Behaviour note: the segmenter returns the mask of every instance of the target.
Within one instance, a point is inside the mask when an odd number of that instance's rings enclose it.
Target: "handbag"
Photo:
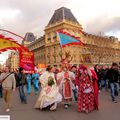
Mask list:
[[[90,87],[87,88],[82,92],[87,94],[91,92],[92,92],[92,88]]]
[[[13,72],[9,74],[4,78],[4,79],[0,81],[0,85],[2,85],[2,84],[6,79],[7,78],[13,73]]]

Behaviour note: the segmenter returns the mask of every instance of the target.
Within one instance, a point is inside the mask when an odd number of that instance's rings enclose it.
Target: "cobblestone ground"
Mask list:
[[[33,93],[31,95],[27,96],[28,98],[28,104],[21,104],[19,99],[18,92],[19,91],[14,92],[12,96],[12,108],[9,114],[11,117],[11,120],[120,120],[120,97],[118,97],[118,103],[112,103],[111,101],[109,91],[108,93],[103,90],[99,95],[100,101],[100,110],[98,111],[93,111],[93,112],[88,114],[82,113],[78,113],[77,110],[77,105],[76,103],[72,103],[71,107],[69,109],[65,110],[62,104],[59,104],[58,107],[57,111],[53,112],[49,111],[44,111],[36,110],[33,108],[38,96]],[[0,115],[7,115],[8,113],[5,112],[4,103],[2,99],[0,97]]]

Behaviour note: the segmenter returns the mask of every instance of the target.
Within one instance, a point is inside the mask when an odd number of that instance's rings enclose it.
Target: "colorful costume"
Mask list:
[[[62,72],[58,73],[57,78],[57,83],[58,81],[59,88],[63,96],[65,103],[65,108],[69,108],[68,107],[70,103],[69,103],[72,99],[73,95],[73,91],[71,90],[75,89],[75,84],[74,86],[73,82],[75,79],[75,74],[74,73],[69,71],[70,66],[69,65],[67,61],[65,59],[62,63]]]
[[[96,99],[97,98],[96,96],[93,80],[92,80],[94,77],[94,75],[92,75],[93,71],[91,73],[91,70],[86,68],[85,66],[81,65],[79,68],[77,75],[77,79],[75,80],[77,80],[78,90],[78,111],[81,112],[85,112],[87,113],[93,111],[95,108],[96,110],[96,105],[98,105],[98,103]],[[98,109],[98,106],[97,107]]]
[[[98,105],[99,107],[98,94],[98,78],[96,72],[93,70],[95,69],[91,69],[92,76],[93,86],[94,90],[95,104],[95,109],[99,110],[97,109],[99,109]]]
[[[39,74],[38,73],[34,73],[32,76],[33,84],[35,93],[38,93],[39,89]]]
[[[40,108],[40,109],[48,107],[48,106],[53,104],[56,103],[56,104],[62,101],[62,97],[60,93],[59,92],[59,88],[57,86],[56,81],[54,75],[54,73],[51,73],[47,71],[46,72],[42,74],[40,78],[41,86],[41,91],[38,99],[36,103],[35,108]],[[51,86],[48,85],[48,82],[51,77],[54,82],[55,83]]]
[[[57,76],[58,81],[60,81],[59,89],[60,88],[62,90],[65,101],[67,99],[71,99],[72,97],[72,89],[74,89],[74,84],[72,83],[72,79],[75,79],[75,76],[72,72],[68,71],[64,72],[64,71],[60,73],[58,73],[58,78]]]

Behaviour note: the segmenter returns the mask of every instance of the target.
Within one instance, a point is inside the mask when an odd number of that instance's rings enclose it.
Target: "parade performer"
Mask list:
[[[31,82],[32,76],[28,73],[27,75],[26,73],[27,85],[27,93],[30,94],[31,92]]]
[[[95,109],[98,110],[99,109],[99,105],[98,94],[98,89],[99,91],[98,86],[98,78],[96,73],[93,66],[92,68],[91,66],[90,70],[92,74],[92,78],[94,91],[94,96],[95,100],[94,98],[95,104]]]
[[[78,111],[81,112],[89,113],[89,112],[93,111],[93,110],[98,108],[98,102],[96,98],[97,98],[96,94],[94,92],[95,90],[92,78],[93,78],[91,70],[84,66],[85,65],[80,65],[79,69],[78,70],[77,77],[76,77],[78,88]]]
[[[62,101],[62,96],[59,92],[59,88],[57,86],[54,74],[53,71],[54,73],[54,68],[52,66],[48,66],[47,69],[47,71],[42,74],[40,78],[41,87],[41,91],[37,101],[35,105],[35,108],[42,109],[46,108],[50,108],[50,110],[56,110],[57,106],[57,102],[58,103]]]
[[[64,102],[64,106],[67,110],[68,106],[69,108],[70,102],[72,100],[73,96],[73,91],[71,90],[75,89],[75,87],[73,83],[74,79],[75,81],[75,77],[74,73],[69,71],[70,66],[68,61],[66,60],[68,59],[64,59],[62,62],[62,67],[61,65],[62,72],[58,73],[57,78],[57,82],[59,86],[59,88],[63,96],[65,103]]]
[[[36,69],[32,75],[32,79],[34,88],[35,94],[37,94],[39,90],[39,73],[38,75],[37,71]]]

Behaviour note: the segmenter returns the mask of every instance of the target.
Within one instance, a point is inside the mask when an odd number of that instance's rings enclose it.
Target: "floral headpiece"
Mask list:
[[[61,61],[62,70],[65,66],[69,71],[70,69],[70,63],[72,59],[71,54],[70,56],[70,52],[65,52],[65,59],[64,57]]]

